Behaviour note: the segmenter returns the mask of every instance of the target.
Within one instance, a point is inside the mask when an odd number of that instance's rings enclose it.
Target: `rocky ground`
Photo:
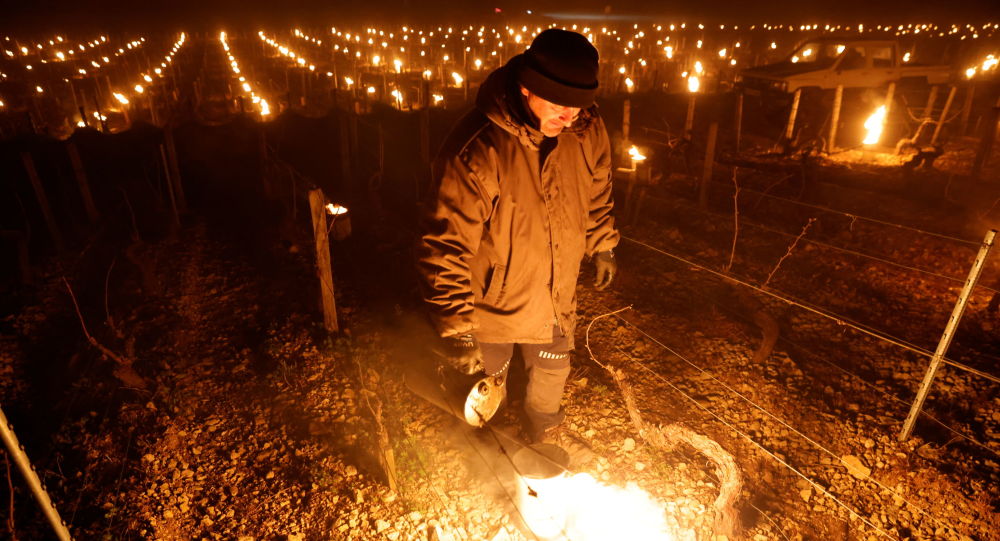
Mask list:
[[[517,495],[519,488],[511,463],[514,413],[504,411],[489,429],[472,429],[408,391],[402,373],[425,356],[426,330],[395,266],[407,256],[401,244],[368,239],[333,247],[343,333],[331,337],[321,330],[316,312],[308,237],[253,250],[195,216],[175,235],[129,248],[130,254],[95,282],[75,283],[68,263],[57,263],[40,279],[23,311],[5,318],[0,339],[0,397],[63,515],[78,539],[529,539],[520,516],[533,511]],[[619,255],[622,274],[611,291],[595,292],[585,271],[578,290],[581,316],[566,403],[569,430],[586,452],[573,459],[575,501],[587,512],[584,539],[646,539],[636,529],[645,519],[677,539],[719,539],[714,504],[724,482],[716,462],[689,442],[663,446],[650,427],[680,427],[715,442],[734,459],[743,480],[737,505],[742,526],[731,539],[999,539],[1000,406],[995,383],[952,368],[942,370],[914,437],[901,443],[895,439],[928,359],[777,299],[719,279],[703,268],[723,269],[785,296],[802,299],[923,348],[934,348],[960,284],[830,248],[831,244],[963,279],[976,249],[891,228],[750,198],[750,189],[837,206],[845,200],[862,201],[850,212],[926,227],[906,205],[917,203],[890,195],[853,192],[831,197],[822,184],[775,186],[771,172],[739,177],[745,199],[734,253],[731,198],[722,176],[707,210],[697,207],[695,183],[677,177],[648,193],[641,219],[626,228]],[[987,371],[998,351],[996,311],[989,311],[990,290],[976,292],[951,357]],[[20,476],[12,471],[3,503],[11,539],[49,537]],[[69,275],[91,334],[116,357],[109,357],[86,342],[62,275]],[[650,500],[661,514],[651,519],[634,511]],[[964,233],[960,219],[935,229]],[[623,397],[622,382],[635,401],[630,409]],[[795,243],[809,218],[819,220]],[[59,371],[45,367],[55,357]]]

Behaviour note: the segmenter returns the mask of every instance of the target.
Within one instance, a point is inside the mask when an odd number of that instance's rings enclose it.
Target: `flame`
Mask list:
[[[463,83],[464,79],[463,78],[460,74],[456,72],[452,72],[452,74],[451,75],[454,81],[456,87],[461,87]]]
[[[646,159],[646,156],[642,154],[636,146],[634,144],[629,148],[628,153],[633,162],[640,162]]]
[[[873,145],[878,143],[882,133],[886,115],[886,107],[883,105],[877,108],[873,114],[868,117],[864,124],[866,131],[866,135],[863,141],[864,145]]]
[[[630,92],[633,90],[634,84],[634,83],[631,78],[627,77],[625,79],[625,84],[628,91]]]
[[[348,209],[342,205],[331,203],[326,204],[326,209],[329,214],[336,216],[341,215],[347,213]]]
[[[696,75],[692,75],[688,77],[688,91],[692,93],[698,93],[700,86],[700,78]]]
[[[537,492],[535,497],[527,496],[522,503],[528,516],[538,517],[542,519],[538,524],[543,529],[557,528],[553,531],[575,541],[606,541],[624,539],[631,541],[673,541],[677,537],[668,524],[663,506],[634,483],[630,483],[624,488],[603,484],[584,472],[570,476],[531,482],[526,481]],[[536,535],[545,533],[534,527]]]

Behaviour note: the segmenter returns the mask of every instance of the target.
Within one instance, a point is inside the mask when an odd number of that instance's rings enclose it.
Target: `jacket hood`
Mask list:
[[[517,67],[523,60],[523,55],[517,55],[501,67],[492,72],[482,84],[477,93],[476,106],[491,122],[513,135],[525,146],[537,150],[544,137],[528,107],[515,77]],[[576,121],[563,132],[582,134],[593,123],[596,114],[596,104],[586,109],[582,109]]]

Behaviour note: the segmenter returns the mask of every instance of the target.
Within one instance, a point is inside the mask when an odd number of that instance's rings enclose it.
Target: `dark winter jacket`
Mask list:
[[[481,342],[545,343],[552,340],[554,324],[572,337],[576,320],[576,284],[582,258],[616,247],[619,239],[612,215],[611,157],[607,132],[595,106],[581,112],[574,124],[555,138],[545,138],[537,128],[512,74],[512,63],[520,61],[519,55],[490,75],[479,90],[475,109],[464,116],[450,133],[433,165],[433,184],[423,222],[423,234],[418,251],[418,268],[432,320],[442,337],[473,332]]]

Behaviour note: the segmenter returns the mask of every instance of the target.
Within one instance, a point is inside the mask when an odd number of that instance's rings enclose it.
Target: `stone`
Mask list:
[[[622,451],[626,452],[630,452],[634,450],[636,446],[636,441],[632,438],[626,438],[622,445]]]
[[[867,479],[871,473],[871,469],[866,466],[858,457],[851,455],[846,455],[841,458],[841,462],[847,469],[850,474],[856,478],[862,480]]]

